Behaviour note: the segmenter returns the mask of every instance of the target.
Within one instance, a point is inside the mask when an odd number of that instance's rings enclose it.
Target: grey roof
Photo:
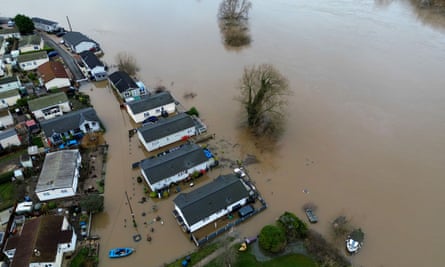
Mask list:
[[[50,137],[54,133],[62,133],[67,132],[71,130],[78,129],[82,122],[86,120],[99,122],[99,119],[94,108],[90,107],[85,109],[75,111],[65,114],[62,116],[40,122],[40,125],[45,134],[46,137]]]
[[[3,84],[7,84],[13,82],[18,82],[18,77],[16,76],[9,76],[11,77],[7,77],[0,79],[0,85]]]
[[[17,133],[15,129],[16,128],[12,128],[4,131],[0,131],[0,140],[1,140],[11,137],[15,135],[17,135]]]
[[[174,200],[175,205],[181,210],[185,218],[184,218],[190,226],[211,215],[223,209],[224,209],[240,200],[249,196],[249,192],[247,186],[242,180],[233,174],[223,175],[218,177],[213,181],[190,192],[186,193],[180,193]]]
[[[94,68],[97,66],[104,66],[104,65],[94,53],[90,51],[84,51],[80,53],[80,55],[83,60],[87,65],[90,68]]]
[[[205,155],[203,149],[199,145],[193,144],[185,144],[180,148],[165,155],[153,158],[146,159],[141,161],[140,165],[141,169],[146,175],[150,183],[153,184],[163,180],[172,176],[182,171],[184,171],[194,167],[207,161],[208,159]]]
[[[28,104],[30,111],[34,111],[51,106],[68,102],[68,98],[64,92],[60,92],[58,93],[50,94],[45,96],[34,99],[28,101]]]
[[[126,72],[122,71],[117,71],[108,76],[110,81],[117,90],[121,93],[125,92],[125,91],[138,88],[137,84],[135,82]]]
[[[14,96],[20,95],[19,90],[17,89],[11,89],[13,90],[9,90],[4,92],[0,92],[0,99],[8,98]]]
[[[21,36],[21,39],[19,41],[19,47],[21,47],[27,45],[40,45],[42,39],[39,35],[35,34],[31,35],[29,35]]]
[[[50,26],[57,25],[58,23],[53,21],[37,17],[33,17],[32,20],[35,23],[45,24]]]
[[[134,114],[136,114],[159,107],[172,103],[174,103],[174,100],[172,96],[169,92],[166,91],[155,94],[149,95],[150,96],[145,96],[138,100],[132,101],[127,103],[128,106]]]
[[[79,32],[71,31],[72,32],[67,32],[63,37],[64,41],[74,46],[75,46],[82,42],[92,42],[96,44],[97,46],[97,43],[93,40],[89,38],[83,34]]]
[[[73,182],[74,176],[77,166],[77,159],[79,155],[79,150],[75,149],[71,150],[62,150],[54,152],[48,153],[46,155],[38,181],[36,187],[35,192],[40,192],[52,189],[55,189],[71,187]]]
[[[17,57],[17,61],[18,63],[25,62],[33,60],[44,59],[48,59],[48,56],[46,51],[39,51],[37,52],[22,54]]]
[[[146,142],[148,142],[159,139],[189,128],[194,126],[195,124],[192,118],[188,115],[184,113],[181,113],[177,115],[166,119],[162,119],[155,123],[147,125],[138,129],[141,134]]]

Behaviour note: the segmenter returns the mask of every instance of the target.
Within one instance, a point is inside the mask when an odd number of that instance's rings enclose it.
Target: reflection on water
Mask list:
[[[223,0],[220,5],[218,11],[218,22],[222,37],[224,41],[225,47],[229,50],[231,49],[239,51],[241,48],[245,48],[249,45],[251,41],[251,37],[249,32],[248,15],[251,8],[253,4],[248,0]]]

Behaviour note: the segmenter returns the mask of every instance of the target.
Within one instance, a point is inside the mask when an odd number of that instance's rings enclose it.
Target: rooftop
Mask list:
[[[165,91],[155,94],[154,94],[147,96],[142,97],[141,99],[129,102],[127,104],[129,108],[133,113],[133,114],[137,114],[159,107],[175,102],[172,96],[169,92]]]
[[[90,107],[81,110],[73,111],[62,116],[47,120],[41,121],[40,125],[45,134],[46,137],[50,137],[54,133],[64,133],[71,130],[78,129],[81,124],[85,121],[99,122],[100,121],[98,117],[94,108]]]
[[[79,155],[79,151],[76,149],[71,150],[64,150],[48,153],[45,158],[42,168],[35,191],[36,193],[45,191],[53,189],[72,187],[74,177],[77,167],[77,159]]]
[[[42,39],[39,35],[35,34],[31,35],[22,35],[20,40],[19,41],[19,47],[22,47],[28,45],[40,45]]]
[[[130,89],[134,89],[138,88],[138,86],[134,80],[129,76],[129,74],[123,71],[117,71],[109,75],[109,79],[112,84],[116,87],[119,92],[124,92]]]
[[[64,92],[57,92],[59,93],[55,93],[49,94],[45,96],[34,99],[28,101],[28,104],[30,111],[35,111],[48,107],[68,102],[68,98]]]
[[[145,142],[148,142],[160,139],[160,138],[165,137],[178,132],[195,126],[193,119],[188,115],[184,113],[179,114],[165,119],[161,119],[155,123],[144,126],[138,129],[143,137]]]
[[[45,83],[50,81],[56,78],[69,78],[64,66],[61,62],[57,61],[50,61],[43,64],[38,67],[38,71]]]
[[[33,60],[44,59],[48,59],[48,55],[47,55],[46,51],[39,51],[37,52],[22,54],[17,57],[17,61],[18,63],[23,62],[25,62]]]

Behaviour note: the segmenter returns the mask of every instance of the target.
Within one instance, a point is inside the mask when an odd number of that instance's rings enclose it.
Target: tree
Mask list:
[[[241,89],[241,102],[246,110],[248,127],[257,135],[275,135],[281,132],[284,116],[284,109],[287,103],[287,98],[290,94],[290,92],[287,79],[277,70],[272,65],[266,64],[249,67],[244,69],[244,73],[241,80],[240,91]]]
[[[260,247],[266,251],[274,253],[278,253],[284,249],[287,243],[286,242],[286,238],[285,233],[283,229],[277,226],[273,225],[265,225],[267,226],[263,227],[259,235],[259,243]]]
[[[103,211],[104,205],[104,198],[102,195],[96,194],[89,194],[82,198],[79,203],[82,208],[88,212],[90,212],[94,213]]]
[[[120,52],[117,56],[117,61],[118,69],[127,73],[131,76],[134,76],[139,70],[139,68],[134,57],[124,52]]]
[[[292,241],[297,239],[306,237],[308,230],[306,223],[305,223],[294,214],[286,211],[283,215],[281,215],[277,222],[279,226],[283,229],[286,234],[288,241]]]
[[[249,0],[223,0],[219,8],[218,13],[219,25],[224,41],[225,45],[229,48],[235,47],[236,48],[244,46],[250,44],[251,38],[249,34],[248,21],[248,14],[250,9],[252,5]]]
[[[26,16],[21,14],[17,14],[14,18],[15,25],[16,25],[18,29],[21,34],[32,34],[35,28],[34,29],[34,24],[30,18]]]
[[[218,16],[219,19],[228,20],[240,20],[242,19],[247,20],[249,11],[250,10],[252,5],[250,1],[248,0],[223,0],[219,7]]]

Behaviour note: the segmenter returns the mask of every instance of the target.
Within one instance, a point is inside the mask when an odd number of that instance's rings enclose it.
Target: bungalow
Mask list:
[[[54,89],[65,88],[70,86],[71,84],[69,77],[66,71],[64,66],[61,62],[57,61],[50,61],[38,67],[38,71],[40,78],[41,83],[45,86],[47,90]]]
[[[5,92],[0,92],[0,108],[5,107],[14,106],[19,98],[20,100],[21,98],[21,96],[19,90],[13,89],[15,90],[3,91]]]
[[[180,114],[166,119],[162,119],[155,123],[146,125],[138,129],[138,137],[141,142],[145,148],[149,152],[168,145],[182,140],[186,140],[190,137],[196,135],[196,126],[194,120],[188,115],[184,113],[180,113]]]
[[[181,193],[173,200],[174,204],[174,214],[178,222],[186,232],[191,233],[234,211],[240,207],[246,204],[254,193],[243,180],[232,174],[227,175],[222,175],[218,177],[213,181],[187,193]]]
[[[142,96],[147,94],[145,87],[140,87],[126,72],[122,71],[117,71],[108,76],[109,82],[112,88],[114,88],[119,94],[122,99],[125,99],[131,97],[135,97]]]
[[[145,96],[140,99],[136,100],[126,103],[127,110],[130,116],[136,123],[140,123],[149,117],[155,116],[158,117],[164,114],[170,114],[176,112],[176,107],[175,100],[169,92],[166,91],[155,94]]]
[[[59,30],[60,28],[57,22],[52,21],[45,19],[37,17],[33,17],[32,20],[32,21],[34,24],[35,29],[47,32],[54,32]]]
[[[68,47],[74,52],[78,54],[85,51],[96,51],[100,50],[99,45],[99,44],[94,41],[81,33],[79,32],[71,31],[66,33],[63,37],[64,44]]]
[[[46,52],[47,51],[40,51],[38,52],[26,54],[22,54],[17,57],[17,64],[22,70],[27,71],[36,69],[41,65],[49,61],[49,58]]]
[[[9,236],[6,241],[4,247],[3,252],[10,261],[9,267],[42,266],[61,267],[63,259],[65,253],[70,254],[74,252],[76,247],[77,237],[73,228],[65,216],[55,215],[46,215],[32,218],[23,222],[14,221],[9,231]]]
[[[19,41],[18,46],[20,53],[24,53],[34,51],[38,51],[43,49],[44,47],[44,42],[40,35],[34,34],[32,35],[28,35],[22,36],[20,40]]]
[[[214,162],[214,158],[208,158],[201,147],[195,144],[186,144],[178,149],[159,157],[144,159],[140,163],[141,172],[151,190],[155,192],[162,189],[166,188],[172,184],[179,182],[187,178],[192,174],[197,171],[199,172],[207,170]]]
[[[75,196],[78,184],[78,179],[80,175],[79,171],[81,164],[81,155],[78,149],[73,149],[71,150],[63,150],[52,152],[46,154],[40,175],[36,186],[35,193],[40,201],[45,201],[62,198]]]
[[[58,92],[41,97],[33,99],[28,101],[28,105],[29,109],[33,114],[37,120],[46,120],[54,118],[60,116],[62,116],[64,112],[66,113],[71,111],[70,103],[68,98],[64,92]]]
[[[0,109],[0,129],[3,129],[8,127],[14,125],[14,120],[8,108],[4,108]]]
[[[19,31],[17,27],[15,26],[14,26],[10,28],[4,28],[0,29],[0,37],[2,37],[6,39],[9,38],[20,38],[21,36]]]
[[[100,121],[93,107],[83,109],[71,112],[66,114],[62,116],[40,122],[40,126],[49,144],[57,146],[62,144],[66,141],[63,140],[73,139],[77,139],[82,138],[84,134],[91,132],[96,132],[101,130]]]
[[[83,63],[87,69],[88,73],[88,76],[93,80],[98,81],[107,79],[107,73],[105,65],[103,64],[93,52],[89,51],[84,51],[79,54]]]
[[[18,76],[9,76],[11,77],[7,77],[0,79],[0,92],[3,92],[16,89],[20,89],[21,85],[22,86]]]
[[[0,150],[2,150],[8,147],[15,146],[19,146],[21,145],[21,141],[14,127],[4,131],[0,131]]]

